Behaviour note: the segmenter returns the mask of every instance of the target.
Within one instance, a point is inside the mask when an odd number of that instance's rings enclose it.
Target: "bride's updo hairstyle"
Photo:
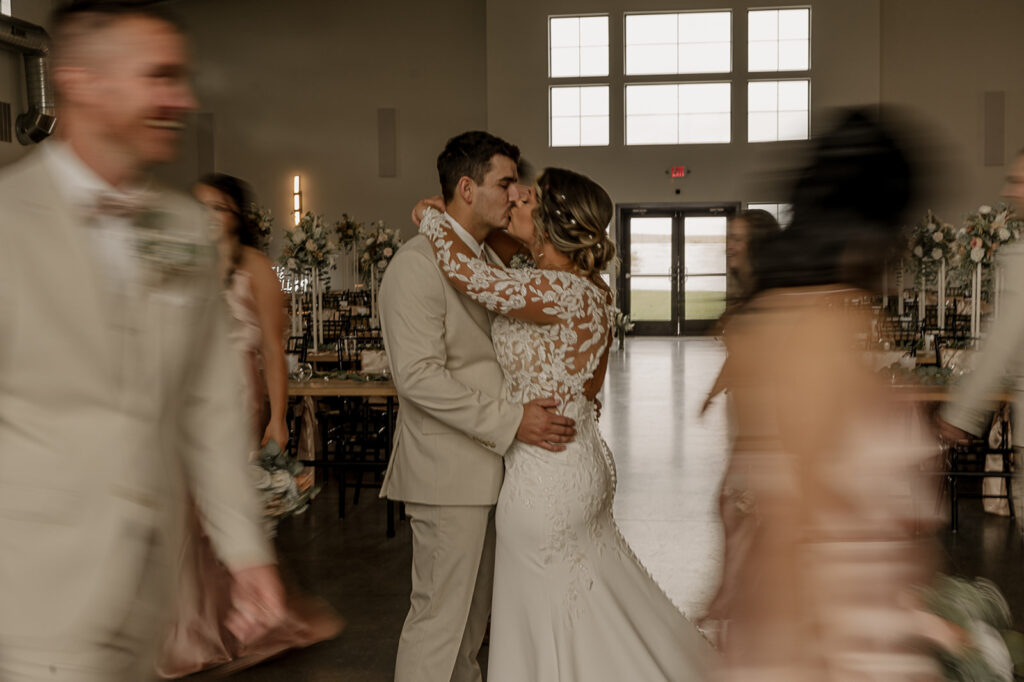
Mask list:
[[[590,178],[568,170],[556,168],[546,168],[536,182],[538,193],[538,207],[533,217],[537,238],[550,242],[557,250],[567,255],[574,266],[585,276],[601,271],[615,257],[615,247],[608,237],[607,230],[613,216],[613,202],[605,190]]]

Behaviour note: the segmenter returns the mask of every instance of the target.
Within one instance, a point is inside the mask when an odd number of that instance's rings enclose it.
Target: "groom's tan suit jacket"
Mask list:
[[[434,505],[492,505],[496,503],[504,472],[502,456],[512,443],[523,415],[523,406],[501,400],[504,377],[491,342],[491,317],[486,309],[456,291],[441,272],[429,242],[420,234],[402,246],[385,272],[380,293],[381,322],[386,348],[400,403],[395,442],[380,496],[414,503]],[[495,263],[497,258],[485,248],[485,256]]]
[[[171,613],[160,593],[178,557],[186,485],[195,497],[216,550],[231,568],[273,563],[272,551],[260,528],[261,510],[248,478],[246,460],[250,439],[242,404],[240,360],[227,342],[227,324],[205,211],[196,203],[170,191],[157,191],[150,217],[162,234],[183,238],[198,248],[193,268],[175,273],[151,263],[141,265],[137,280],[113,287],[90,247],[88,219],[61,195],[43,149],[0,171],[0,670],[5,670],[2,657],[52,641],[57,662],[64,652],[85,661],[89,646],[128,647],[145,644],[155,621]]]

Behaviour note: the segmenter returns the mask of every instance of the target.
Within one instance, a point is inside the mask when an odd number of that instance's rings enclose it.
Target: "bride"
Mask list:
[[[492,339],[505,376],[505,399],[521,404],[540,397],[556,397],[563,415],[576,419],[577,437],[561,454],[516,442],[505,456],[505,477],[496,508],[497,539],[488,680],[496,682],[703,680],[709,677],[714,654],[700,632],[675,608],[634,555],[620,533],[612,514],[616,477],[613,458],[599,432],[594,401],[603,382],[614,321],[613,296],[599,274],[616,252],[606,233],[614,209],[609,195],[591,179],[565,169],[548,168],[512,211],[508,234],[529,248],[537,268],[501,269],[476,258],[439,211],[426,207],[419,228],[431,242],[442,271],[457,290],[502,316],[493,322]]]

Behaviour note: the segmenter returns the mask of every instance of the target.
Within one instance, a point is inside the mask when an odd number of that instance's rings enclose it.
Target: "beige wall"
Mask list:
[[[27,107],[25,96],[25,78],[20,55],[12,51],[0,48],[0,101],[10,102],[12,110],[12,120],[25,111]],[[52,4],[50,0],[12,0],[12,13],[15,18],[47,27]],[[12,143],[0,142],[0,166],[6,165],[22,156],[33,148],[20,145],[12,128]]]
[[[346,2],[316,0],[288,3],[277,0],[182,0],[174,8],[188,22],[199,60],[197,87],[204,111],[213,112],[216,169],[249,179],[280,222],[289,218],[292,174],[303,176],[304,206],[335,219],[344,211],[364,221],[380,218],[412,235],[409,211],[419,197],[439,192],[434,162],[446,139],[458,131],[485,127],[485,6],[480,0]],[[397,178],[378,178],[377,108],[397,109]]]
[[[949,177],[943,192],[932,201],[933,208],[948,221],[955,221],[979,204],[997,202],[1006,167],[983,165],[983,92],[1005,90],[1005,158],[1008,163],[1024,143],[1024,57],[1021,50],[1021,32],[1024,27],[1024,4],[1016,0],[887,0],[882,3],[882,63],[881,92],[883,101],[911,107],[942,135],[945,156],[940,160]]]
[[[586,4],[586,13],[609,13],[611,34],[610,77],[601,81],[611,83],[611,143],[609,147],[548,148],[547,15],[579,13],[581,5],[571,0],[523,0],[514,3],[488,0],[488,119],[491,130],[518,143],[537,166],[558,165],[584,172],[603,184],[617,203],[777,201],[785,197],[776,185],[780,171],[795,165],[794,150],[800,148],[790,143],[752,144],[746,143],[746,43],[746,3],[677,0],[667,5],[659,0],[594,0]],[[674,10],[732,8],[734,25],[733,124],[732,143],[671,146],[624,146],[623,85],[652,79],[623,78],[624,12],[664,10],[670,7]],[[812,131],[821,124],[826,111],[833,106],[877,103],[879,90],[879,0],[815,0],[812,5]],[[671,180],[664,172],[674,164],[691,167],[693,175],[683,180]],[[685,81],[687,76],[663,79]]]

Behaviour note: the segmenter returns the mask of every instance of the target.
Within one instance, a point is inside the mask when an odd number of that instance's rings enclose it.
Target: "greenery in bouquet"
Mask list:
[[[999,249],[1003,245],[1020,239],[1022,224],[1021,220],[1013,215],[1013,209],[1003,204],[999,204],[994,207],[986,205],[980,206],[977,211],[968,214],[965,218],[964,225],[958,232],[957,236],[964,256],[960,264],[963,281],[969,282],[978,263],[983,266],[983,290],[990,290],[992,285],[992,267]]]
[[[286,237],[278,263],[289,272],[298,272],[305,268],[317,268],[322,272],[335,268],[335,253],[338,247],[333,238],[332,232],[324,223],[322,216],[307,211],[298,224]]]
[[[379,220],[369,224],[362,237],[362,250],[359,260],[359,269],[364,281],[369,281],[371,272],[376,272],[376,277],[380,277],[401,245],[401,241],[396,230],[386,227],[383,221]]]
[[[253,484],[262,497],[264,504],[264,525],[269,535],[273,536],[278,521],[282,518],[303,513],[307,509],[310,502],[320,491],[320,487],[314,485],[309,471],[296,459],[292,457],[274,441],[270,441],[259,453],[257,459],[249,465]]]
[[[925,610],[946,622],[952,628],[953,638],[943,638],[943,643],[934,642],[931,648],[942,669],[944,678],[955,682],[1012,681],[1015,675],[1024,674],[1024,635],[1011,629],[1012,621],[1010,609],[1005,599],[995,584],[983,578],[973,580],[941,575],[932,586],[919,590],[918,596]]]
[[[940,262],[945,262],[947,270],[947,282],[954,272],[958,272],[966,251],[957,236],[958,232],[952,225],[941,220],[929,210],[923,220],[912,228],[909,240],[910,263],[916,279],[922,276],[931,281],[938,275]]]
[[[256,228],[258,241],[258,247],[262,252],[267,252],[271,242],[274,219],[270,210],[263,206],[252,203],[249,208],[248,214]]]
[[[359,241],[362,233],[362,225],[352,217],[343,212],[341,219],[335,223],[335,230],[339,244],[344,248],[346,252],[351,252]]]

